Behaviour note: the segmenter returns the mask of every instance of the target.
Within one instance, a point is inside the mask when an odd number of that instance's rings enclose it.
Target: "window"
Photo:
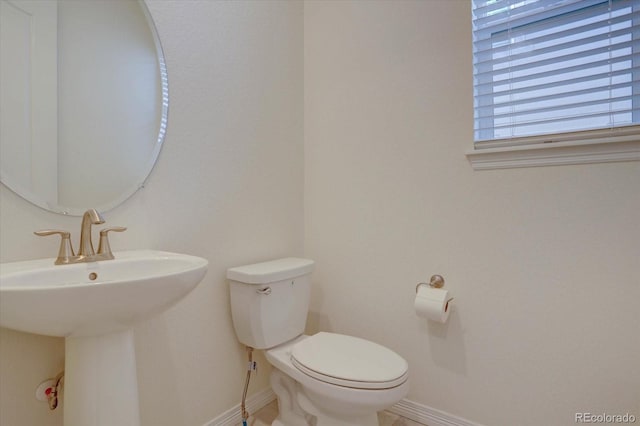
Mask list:
[[[475,153],[492,148],[519,147],[518,152],[527,152],[521,147],[545,144],[545,150],[555,143],[554,148],[572,146],[598,146],[598,151],[603,151],[603,142],[615,150],[621,149],[630,155],[615,156],[617,162],[640,158],[640,0],[472,0],[474,60],[474,127]],[[538,145],[533,151],[541,153]]]

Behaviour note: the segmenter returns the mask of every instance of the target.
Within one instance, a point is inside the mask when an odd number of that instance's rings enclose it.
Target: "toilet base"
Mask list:
[[[355,417],[348,417],[336,418],[330,414],[316,406],[305,394],[300,393],[298,396],[298,401],[301,407],[308,413],[312,414],[315,419],[314,426],[379,426],[377,412],[360,415]]]
[[[272,422],[272,426],[294,426],[313,425],[312,419],[308,417],[298,403],[298,389],[299,385],[291,378],[280,371],[274,368],[271,373],[270,382],[273,390],[277,397],[278,401],[279,413],[276,419]]]
[[[348,416],[337,418],[316,406],[302,391],[302,386],[290,377],[278,370],[274,368],[271,374],[271,386],[278,399],[279,413],[276,419],[272,422],[272,426],[378,426],[378,420],[376,412],[358,415],[354,417]]]

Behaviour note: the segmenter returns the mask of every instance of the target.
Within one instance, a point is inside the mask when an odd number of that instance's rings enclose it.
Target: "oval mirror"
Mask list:
[[[166,129],[168,106],[168,90],[166,70],[159,40],[149,13],[143,0],[42,1],[34,0],[0,0],[0,161],[1,183],[39,207],[62,214],[81,215],[88,207],[106,211],[118,205],[143,186],[159,155]]]

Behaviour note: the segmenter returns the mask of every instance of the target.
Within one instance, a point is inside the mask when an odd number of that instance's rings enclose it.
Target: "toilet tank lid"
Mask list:
[[[227,278],[234,281],[250,284],[263,284],[280,281],[308,274],[312,272],[314,264],[314,260],[290,257],[264,262],[227,269]]]

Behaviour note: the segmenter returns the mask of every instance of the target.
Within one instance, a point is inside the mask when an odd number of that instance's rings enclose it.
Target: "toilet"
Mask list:
[[[240,342],[255,349],[264,349],[266,357],[273,367],[270,380],[271,386],[278,399],[279,414],[272,426],[378,426],[376,413],[397,403],[409,392],[408,364],[402,357],[386,347],[361,338],[334,333],[322,332],[309,336],[304,333],[310,298],[311,278],[314,262],[308,259],[286,258],[228,269],[232,317],[236,334]]]

